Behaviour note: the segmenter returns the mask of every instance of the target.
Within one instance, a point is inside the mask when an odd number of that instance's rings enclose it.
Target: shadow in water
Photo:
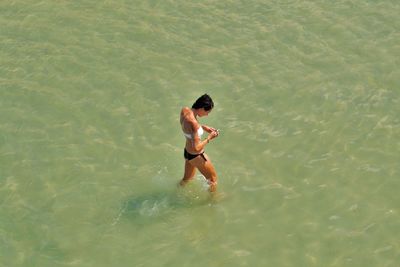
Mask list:
[[[118,221],[121,217],[137,224],[144,224],[155,223],[168,220],[170,217],[186,210],[207,205],[211,205],[213,202],[212,198],[208,192],[194,192],[191,190],[187,190],[187,188],[170,191],[161,191],[140,195],[135,195],[131,196],[123,202],[120,213],[117,219]]]

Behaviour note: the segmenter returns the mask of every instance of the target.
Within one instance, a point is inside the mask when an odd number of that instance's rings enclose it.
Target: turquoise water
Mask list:
[[[0,2],[0,214],[0,266],[83,266],[352,266],[398,266],[400,259],[399,226],[400,198],[398,193],[400,173],[400,93],[399,89],[400,65],[400,4],[396,1],[174,1],[21,1]],[[183,173],[183,138],[179,124],[179,111],[182,106],[190,106],[198,96],[207,92],[214,98],[215,110],[202,123],[221,129],[221,134],[206,149],[219,174],[219,197],[211,201],[201,175],[181,191],[175,187]]]

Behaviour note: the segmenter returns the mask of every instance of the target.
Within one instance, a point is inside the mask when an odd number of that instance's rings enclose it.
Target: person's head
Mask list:
[[[210,113],[214,106],[213,100],[211,98],[208,94],[204,94],[196,100],[194,104],[192,106],[193,109],[197,110],[199,116],[207,116],[209,112]]]

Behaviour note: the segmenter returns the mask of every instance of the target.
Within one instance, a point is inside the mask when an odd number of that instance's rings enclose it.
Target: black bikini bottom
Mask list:
[[[206,162],[207,160],[204,155],[204,152],[199,154],[190,154],[189,151],[188,153],[186,149],[184,149],[184,158],[188,160],[191,160],[197,157],[197,156],[201,156]]]

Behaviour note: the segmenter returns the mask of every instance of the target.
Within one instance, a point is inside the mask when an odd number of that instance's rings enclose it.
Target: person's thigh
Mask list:
[[[185,160],[184,175],[183,179],[188,180],[193,178],[195,174],[196,170],[195,166],[192,164],[187,160]]]
[[[205,153],[204,155],[207,160],[204,160],[204,158],[200,156],[199,156],[189,162],[193,165],[204,175],[207,180],[213,183],[216,183],[217,177],[217,175],[214,167],[211,161],[207,155]]]

